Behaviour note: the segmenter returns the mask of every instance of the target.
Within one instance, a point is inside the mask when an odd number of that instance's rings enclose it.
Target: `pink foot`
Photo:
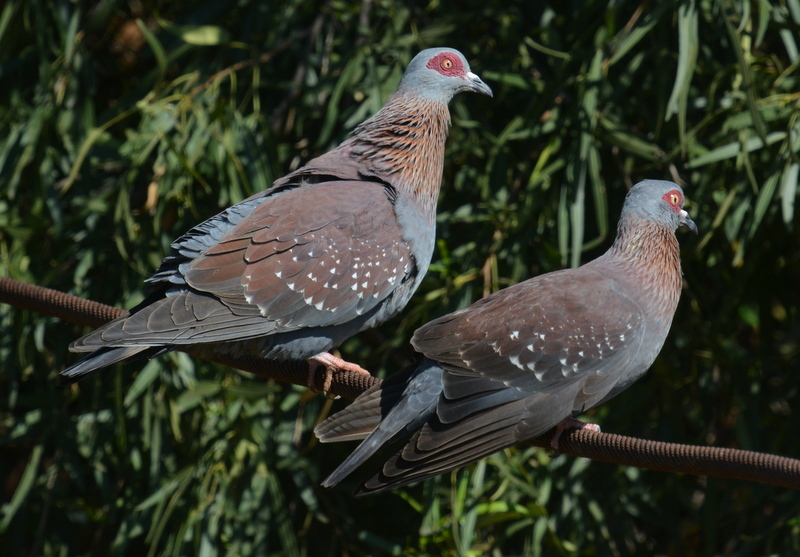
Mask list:
[[[588,429],[592,431],[600,432],[601,430],[600,426],[596,424],[582,422],[572,417],[568,417],[556,426],[556,431],[550,442],[552,449],[559,450],[559,438],[563,431],[570,429]]]
[[[370,376],[369,372],[358,365],[354,363],[348,362],[332,354],[325,352],[308,359],[309,365],[308,385],[312,390],[316,388],[315,374],[320,365],[325,367],[325,378],[323,384],[322,392],[327,394],[331,386],[333,374],[336,372],[351,372]]]

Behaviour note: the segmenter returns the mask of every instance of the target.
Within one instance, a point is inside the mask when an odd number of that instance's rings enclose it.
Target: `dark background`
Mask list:
[[[667,343],[650,372],[627,392],[585,416],[610,432],[665,441],[748,449],[799,457],[800,228],[794,205],[800,166],[799,1],[585,2],[476,1],[452,2],[328,1],[223,2],[7,0],[0,10],[0,269],[4,275],[123,307],[134,305],[172,238],[337,144],[390,97],[409,59],[423,47],[458,47],[495,92],[495,99],[463,94],[453,104],[434,263],[405,313],[381,328],[363,333],[340,348],[344,356],[383,376],[410,362],[408,340],[415,327],[512,283],[596,257],[610,245],[626,189],[643,178],[682,180],[700,236],[680,233],[686,285]],[[349,496],[354,482],[328,491],[318,485],[354,445],[320,446],[311,432],[316,421],[345,403],[177,354],[113,369],[67,389],[57,386],[57,372],[77,359],[66,347],[86,330],[0,305],[0,546],[4,555],[680,555],[800,555],[800,498],[796,492],[746,482],[664,474],[557,456],[526,446],[513,447],[473,466],[404,490],[362,500]]]

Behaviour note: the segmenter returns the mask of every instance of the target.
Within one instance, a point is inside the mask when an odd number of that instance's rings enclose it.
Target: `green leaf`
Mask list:
[[[699,47],[698,26],[698,15],[695,0],[689,0],[681,3],[678,12],[679,49],[678,56],[678,66],[674,86],[668,102],[665,114],[665,121],[668,121],[673,114],[677,114],[678,118],[679,135],[681,151],[685,153],[687,149],[686,122],[686,115],[691,82],[696,66]]]
[[[207,381],[198,381],[193,388],[184,392],[177,398],[175,408],[178,413],[182,413],[193,408],[199,404],[205,399],[215,396],[222,388],[218,383]]]
[[[658,3],[645,15],[641,23],[629,31],[624,33],[619,33],[623,36],[616,41],[614,52],[609,61],[611,65],[615,64],[642,41],[660,21],[664,14],[668,13],[670,5],[663,3]]]
[[[782,174],[781,179],[780,193],[782,201],[781,205],[783,220],[787,225],[792,223],[794,216],[794,207],[795,201],[800,185],[800,163],[794,162],[789,164]]]
[[[754,129],[756,133],[762,140],[766,140],[767,130],[759,112],[756,97],[756,92],[750,65],[750,53],[745,51],[743,44],[745,41],[744,36],[734,27],[727,13],[723,18],[730,38],[732,47],[737,58],[740,74],[742,78],[742,87],[748,103],[753,120]],[[746,42],[749,44],[749,37]]]
[[[136,23],[152,51],[156,60],[158,72],[158,76],[156,80],[157,85],[162,82],[166,74],[168,62],[167,60],[167,56],[161,44],[157,38],[147,26],[145,22],[137,18]]]
[[[175,30],[184,41],[189,44],[204,46],[223,44],[230,42],[230,34],[224,29],[220,27],[212,25],[202,25],[198,26],[181,26]]]
[[[714,149],[692,159],[686,165],[687,168],[696,168],[736,157],[743,151],[749,153],[763,148],[765,144],[759,137],[750,137],[744,141],[744,145],[740,142],[730,143]],[[766,145],[771,145],[783,140],[787,137],[787,132],[773,132],[767,136]]]
[[[31,490],[38,473],[39,466],[44,450],[44,445],[38,444],[33,449],[30,454],[30,458],[9,502],[3,505],[0,509],[0,514],[2,514],[2,520],[0,520],[0,533],[6,532],[17,512],[24,502]]]
[[[142,370],[138,375],[126,393],[123,404],[127,407],[131,405],[135,400],[143,394],[159,375],[161,368],[155,360],[151,360]]]

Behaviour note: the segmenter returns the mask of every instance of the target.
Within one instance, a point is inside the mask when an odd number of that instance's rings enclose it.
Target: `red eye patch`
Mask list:
[[[681,211],[682,207],[683,198],[681,194],[678,190],[671,190],[662,196],[662,199],[668,203],[676,212]]]
[[[443,52],[434,57],[427,63],[426,67],[434,70],[445,76],[457,77],[464,74],[464,68],[460,58],[453,53],[447,52]]]

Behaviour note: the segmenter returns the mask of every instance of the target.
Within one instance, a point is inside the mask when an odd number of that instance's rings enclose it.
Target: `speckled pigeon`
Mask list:
[[[356,332],[378,325],[398,313],[406,305],[428,268],[434,246],[436,206],[442,178],[445,141],[450,124],[449,101],[457,92],[472,91],[492,96],[491,89],[471,70],[463,54],[449,47],[424,50],[411,61],[394,95],[379,112],[356,128],[353,135],[338,147],[275,182],[272,188],[257,194],[200,224],[171,244],[173,251],[149,280],[153,293],[131,311],[73,343],[70,350],[92,353],[61,373],[71,380],[121,361],[189,346],[216,353],[251,354],[278,360],[309,360],[310,366],[364,371],[327,353]]]
[[[682,188],[672,182],[647,180],[635,185],[626,197],[615,242],[604,255],[580,267],[544,274],[488,296],[468,307],[432,321],[416,331],[411,342],[419,354],[418,362],[365,392],[348,407],[322,422],[315,431],[322,442],[365,439],[322,485],[334,486],[382,447],[397,451],[356,492],[360,495],[384,491],[449,471],[519,442],[540,435],[574,414],[598,405],[624,390],[650,367],[665,341],[680,296],[682,278],[676,230],[680,225],[698,231],[684,208]]]

